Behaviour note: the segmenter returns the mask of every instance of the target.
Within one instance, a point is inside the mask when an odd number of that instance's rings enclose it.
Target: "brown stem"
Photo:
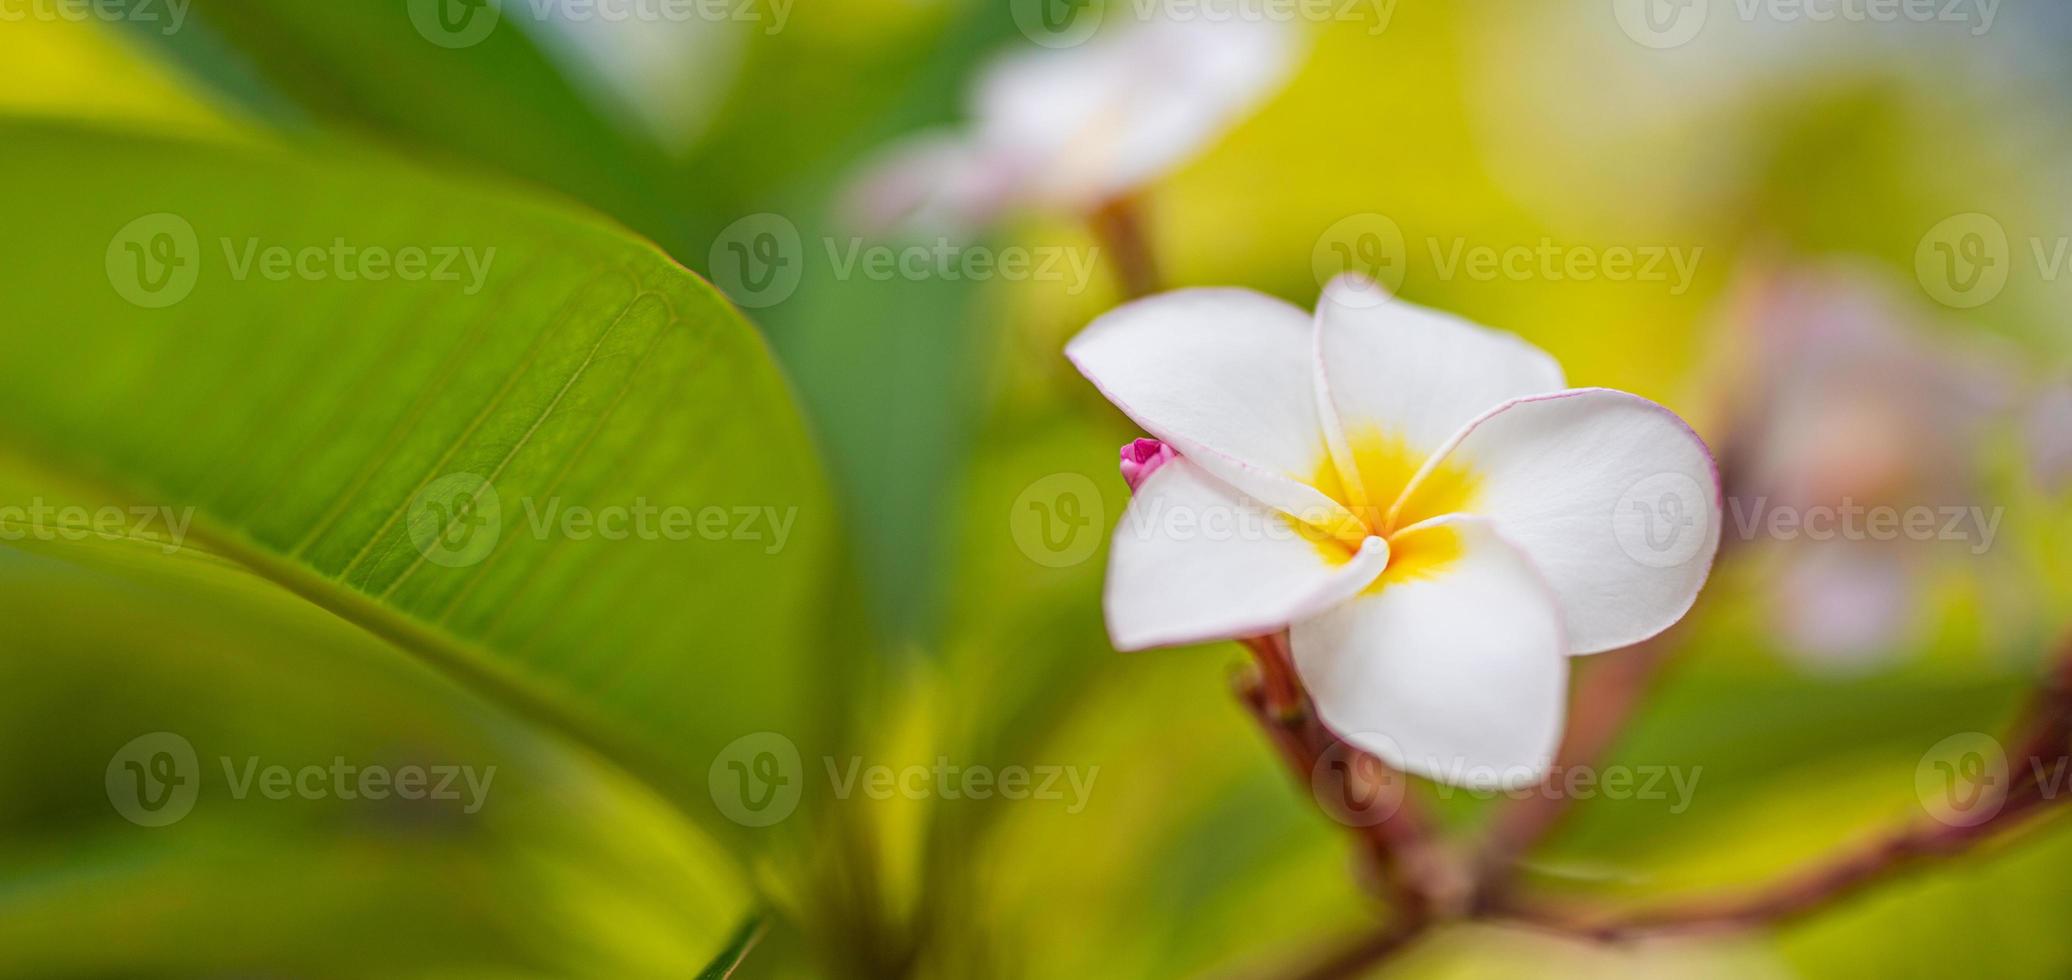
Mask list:
[[[1991,819],[1972,826],[1924,825],[1882,837],[1748,895],[1593,919],[1568,916],[1549,909],[1516,904],[1494,911],[1494,915],[1604,941],[1624,941],[1642,937],[1690,933],[1737,931],[1787,922],[1819,910],[1928,859],[1950,857],[1964,852],[1974,845],[2027,823],[2025,818],[2040,809],[2040,797],[2017,806],[2012,802]]]
[[[1161,290],[1161,279],[1154,251],[1150,244],[1140,203],[1134,198],[1119,197],[1098,208],[1089,219],[1095,235],[1109,253],[1120,291],[1125,299],[1136,299],[1154,294]]]
[[[2014,750],[2008,759],[2009,786],[1994,814],[1972,825],[1921,825],[1888,835],[1743,897],[1695,903],[1582,926],[1581,931],[1607,940],[1657,932],[1682,932],[1764,926],[1803,916],[1927,858],[1946,858],[2027,824],[2028,817],[2065,798],[2049,782],[2072,755],[2072,644],[2068,644],[2009,734]]]
[[[2072,765],[2072,643],[2068,641],[2008,736],[2010,784],[1993,816],[1969,825],[1936,823],[1915,824],[1819,862],[1776,883],[1744,895],[1616,915],[1576,915],[1557,908],[1497,895],[1474,902],[1465,917],[1507,921],[1600,941],[1623,941],[1645,936],[1748,929],[1781,923],[1812,913],[1923,862],[1958,855],[1982,843],[2019,832],[2045,811],[2072,797],[2053,782]],[[1418,937],[1427,923],[1414,921],[1377,930],[1298,977],[1356,977]]]
[[[1387,944],[1364,938],[1357,950],[1397,949],[1437,919],[1463,911],[1467,880],[1432,834],[1429,821],[1408,793],[1404,778],[1379,760],[1343,741],[1322,724],[1308,702],[1293,669],[1285,632],[1243,640],[1259,664],[1258,674],[1241,688],[1241,696],[1281,755],[1290,773],[1328,815],[1355,832],[1370,872],[1391,903],[1394,915]]]
[[[1307,708],[1299,680],[1295,674],[1286,633],[1282,632],[1240,641],[1252,651],[1260,671],[1260,693],[1263,701],[1262,707],[1268,711],[1276,724],[1285,727],[1292,723],[1299,723]]]

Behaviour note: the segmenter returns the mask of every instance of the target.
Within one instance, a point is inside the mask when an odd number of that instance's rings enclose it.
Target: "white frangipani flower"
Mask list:
[[[1520,786],[1544,774],[1562,732],[1568,657],[1629,646],[1661,632],[1685,615],[1709,573],[1722,525],[1717,470],[1703,441],[1671,411],[1631,394],[1605,389],[1566,389],[1559,364],[1519,338],[1397,301],[1377,302],[1374,284],[1343,276],[1327,287],[1314,315],[1245,289],[1189,289],[1140,300],[1103,315],[1068,344],[1066,355],[1120,410],[1178,454],[1144,473],[1113,541],[1104,603],[1112,642],[1123,650],[1288,632],[1295,666],[1324,722],[1351,742],[1410,772],[1459,784]]]
[[[925,132],[888,148],[852,187],[849,209],[873,229],[905,224],[936,232],[968,231],[1010,207],[1027,206],[1089,212],[1126,195],[1192,158],[1278,89],[1294,65],[1298,39],[1294,26],[1275,19],[1160,17],[1119,27],[1075,48],[1026,50],[999,58],[982,73],[974,92],[971,123],[965,130]]]

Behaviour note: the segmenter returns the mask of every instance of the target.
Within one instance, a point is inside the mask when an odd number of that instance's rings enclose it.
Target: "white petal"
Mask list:
[[[1291,305],[1242,289],[1188,289],[1134,301],[1101,316],[1066,345],[1066,355],[1109,400],[1143,428],[1224,481],[1253,498],[1322,527],[1354,518],[1309,482],[1327,458],[1313,385],[1308,316]]]
[[[1156,469],[1132,499],[1113,537],[1105,594],[1106,619],[1113,644],[1123,650],[1263,635],[1346,600],[1375,579],[1389,560],[1386,542],[1372,537],[1348,561],[1334,544],[1317,544],[1277,511],[1243,497],[1183,456]]]
[[[1097,42],[1073,48],[1021,51],[992,61],[977,81],[973,111],[976,142],[998,158],[1012,177],[1019,197],[1053,203],[1095,205],[1113,184],[1115,132],[1122,120],[1118,92],[1127,79],[1127,67]]]
[[[901,140],[884,149],[856,169],[842,193],[841,210],[846,221],[860,232],[878,237],[895,234],[934,235],[963,239],[991,220],[1006,203],[1010,188],[1000,167],[983,157],[979,148],[959,134],[933,130]]]
[[[1405,771],[1455,785],[1516,787],[1542,777],[1559,743],[1565,707],[1567,664],[1560,617],[1550,590],[1526,558],[1479,518],[1448,517],[1397,534],[1398,554],[1421,548],[1446,548],[1453,557],[1419,574],[1384,576],[1382,586],[1291,629],[1291,647],[1297,669],[1323,721],[1343,738]]]
[[[991,64],[979,82],[976,109],[980,142],[1014,161],[1031,197],[1057,204],[1092,206],[1135,189],[1192,158],[1278,88],[1294,64],[1298,38],[1288,23],[1265,18],[1159,18],[1122,27],[1078,48],[1024,52]]]
[[[1681,418],[1662,406],[1627,393],[1604,389],[1579,389],[1513,401],[1470,424],[1427,470],[1443,460],[1473,474],[1468,512],[1490,519],[1504,538],[1520,548],[1546,578],[1558,596],[1573,654],[1592,653],[1632,645],[1655,635],[1684,617],[1709,574],[1722,532],[1720,479],[1709,449]]]
[[[1320,388],[1327,392],[1345,434],[1357,440],[1363,430],[1405,442],[1421,456],[1437,451],[1466,424],[1499,405],[1520,397],[1559,391],[1567,387],[1560,365],[1550,356],[1520,338],[1394,298],[1368,280],[1348,275],[1332,280],[1317,304],[1315,329]]]

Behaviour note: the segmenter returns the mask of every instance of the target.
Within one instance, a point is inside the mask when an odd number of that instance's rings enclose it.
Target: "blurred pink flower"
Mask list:
[[[1746,371],[1726,452],[1731,458],[1729,529],[1745,537],[1763,535],[1762,515],[1782,510],[1802,515],[1824,508],[1946,509],[1979,506],[1983,493],[1977,447],[1993,425],[2005,422],[2022,381],[2015,361],[1972,336],[1968,344],[1938,334],[1903,292],[1871,273],[1830,265],[1803,271],[1764,270],[1754,274],[1737,310]],[[1829,667],[1870,663],[1902,642],[1917,624],[1927,579],[1941,561],[1978,561],[1970,549],[1938,542],[1838,534],[1823,540],[1799,534],[1771,543],[1770,606],[1773,623],[1789,648]]]
[[[2072,481],[2072,381],[2062,381],[2048,388],[2032,407],[2028,421],[2028,453],[2034,478],[2047,494],[2062,493]]]

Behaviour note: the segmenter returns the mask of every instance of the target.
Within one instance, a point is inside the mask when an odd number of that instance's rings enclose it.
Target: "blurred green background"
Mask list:
[[[171,549],[149,534],[37,535],[18,518],[0,553],[0,973],[17,976],[690,976],[761,928],[739,976],[1275,976],[1381,915],[1353,875],[1350,841],[1287,775],[1230,691],[1237,646],[1116,655],[1099,614],[1105,536],[1127,499],[1114,451],[1136,433],[1058,355],[1065,339],[1120,298],[1106,258],[1088,281],[836,276],[830,254],[854,238],[840,207],[861,162],[901,136],[962,119],[971,79],[995,53],[1033,47],[1003,0],[808,0],[784,19],[619,23],[521,12],[470,47],[431,44],[402,2],[1,5],[0,117],[0,501],[193,507],[193,541]],[[2070,13],[2054,5],[1954,6],[1960,20],[1814,18],[1714,0],[1694,38],[1661,48],[1621,27],[1624,3],[1379,0],[1302,21],[1307,50],[1290,84],[1226,137],[1139,195],[1168,285],[1243,285],[1311,306],[1335,239],[1382,216],[1403,234],[1401,295],[1524,335],[1563,361],[1572,384],[1625,388],[1675,407],[1729,460],[1729,493],[1797,505],[1976,506],[1999,516],[1994,538],[1881,545],[1737,538],[1611,763],[1700,773],[1689,801],[1588,799],[1526,863],[1529,881],[1557,899],[1626,904],[1755,884],[1921,812],[1915,768],[1949,734],[2000,731],[2065,628],[2072,573],[2072,495],[2052,460],[2072,413],[2048,393],[2072,381]],[[2059,820],[1775,932],[1608,947],[1482,924],[1448,929],[1388,967],[1389,976],[2072,974],[2072,836]],[[167,211],[215,238],[497,247],[484,288],[202,279],[191,300],[161,311],[123,301],[104,252],[129,220]],[[522,539],[517,499],[559,494],[581,501],[789,507],[798,523],[786,547]],[[479,815],[440,801],[230,798],[217,758],[325,765],[336,755],[367,765],[462,763],[500,771]],[[493,472],[507,537],[476,575],[413,559],[403,516],[428,479]],[[839,792],[840,771],[861,766],[1068,767],[1092,782],[1082,798],[1007,800]],[[103,779],[126,743],[177,732],[200,754],[201,800],[165,828],[126,821]],[[728,303],[680,267],[725,287],[729,229],[770,214],[800,236],[797,288]],[[1675,251],[1690,276],[1472,275],[1454,253]],[[731,761],[762,732],[797,751],[798,811],[763,827],[722,800]],[[1956,291],[1935,247],[1961,214],[2000,230],[1997,288]],[[1074,214],[1018,211],[965,247],[1088,250],[1100,244]],[[1092,518],[1063,550],[1032,544],[1029,499],[1074,491]],[[1419,786],[1466,840],[1500,804]]]

